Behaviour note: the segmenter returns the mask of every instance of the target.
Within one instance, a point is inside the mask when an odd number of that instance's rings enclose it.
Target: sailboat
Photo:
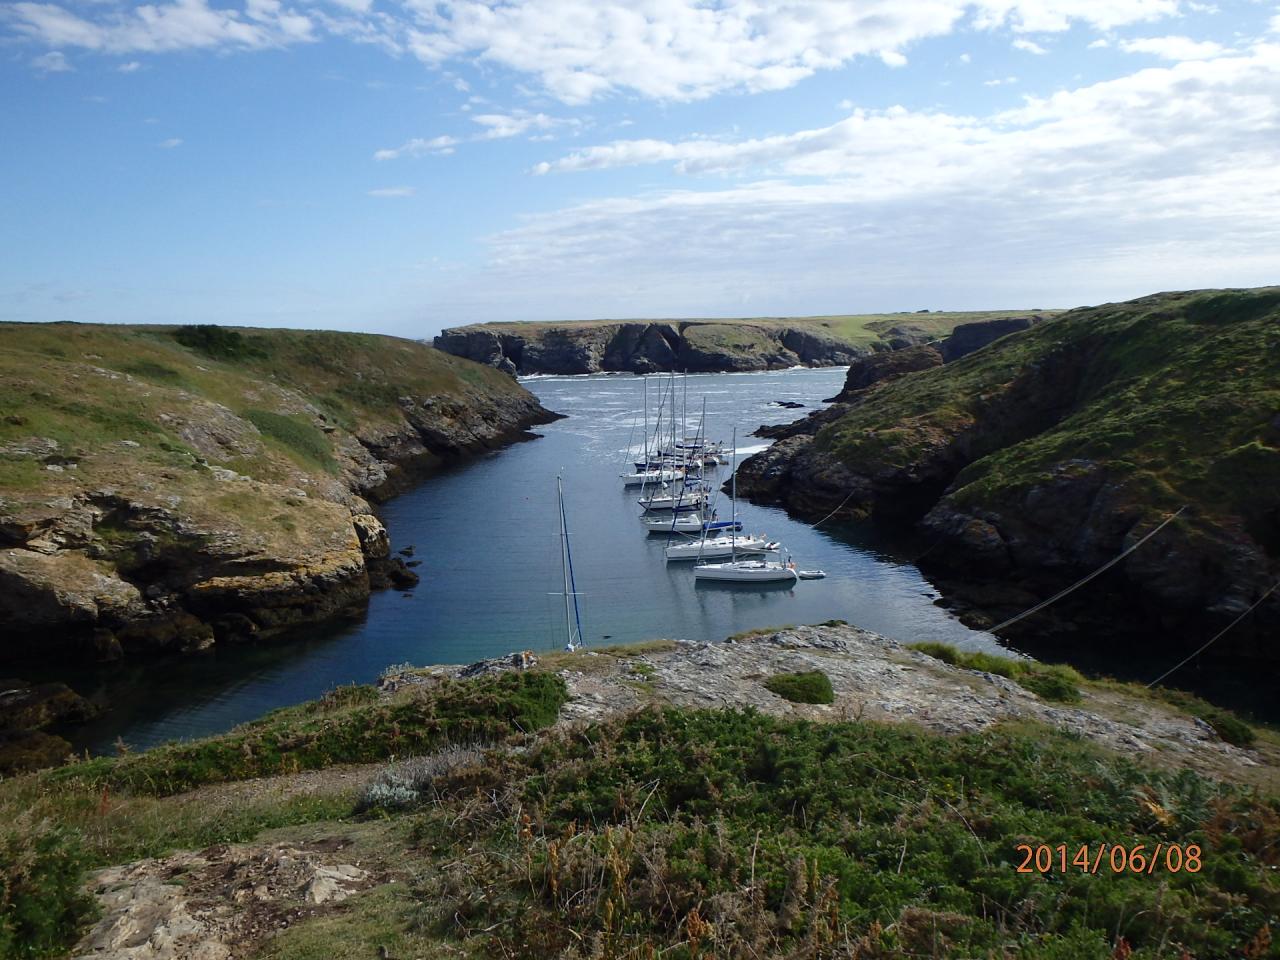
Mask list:
[[[714,563],[698,562],[694,568],[695,579],[717,582],[746,582],[751,583],[774,582],[795,582],[799,579],[794,563],[755,558],[738,560],[736,544],[736,531],[730,530],[730,561]],[[731,467],[731,500],[733,507],[732,519],[736,522],[736,427],[733,434],[733,463]]]
[[[573,571],[570,543],[564,502],[562,478],[557,476],[561,543],[562,547],[561,552],[566,631],[566,651],[575,652],[583,643],[578,597]],[[572,617],[570,601],[572,596]]]

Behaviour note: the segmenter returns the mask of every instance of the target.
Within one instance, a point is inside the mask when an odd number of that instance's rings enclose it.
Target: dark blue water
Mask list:
[[[407,595],[394,591],[375,593],[361,621],[307,632],[305,637],[262,648],[225,649],[194,658],[116,667],[73,684],[111,702],[105,717],[77,733],[77,747],[109,751],[118,737],[134,748],[222,731],[271,709],[309,699],[339,684],[372,681],[390,663],[463,663],[519,649],[554,649],[564,645],[565,629],[555,477],[562,474],[585,640],[592,644],[615,644],[658,638],[717,640],[741,630],[838,618],[902,640],[941,639],[964,647],[997,648],[994,637],[969,630],[931,601],[938,595],[908,561],[920,546],[877,542],[859,529],[805,526],[776,509],[738,503],[745,530],[782,541],[801,569],[822,568],[827,579],[801,582],[790,588],[695,584],[690,563],[665,563],[662,537],[649,536],[638,522],[637,489],[624,490],[620,482],[629,435],[638,446],[643,380],[629,376],[531,378],[525,385],[565,419],[539,429],[543,435],[434,478],[381,509],[395,548],[414,545],[423,583]],[[845,371],[831,368],[764,373],[695,375],[688,378],[689,413],[696,417],[706,399],[708,437],[728,440],[736,425],[740,450],[761,450],[766,443],[749,435],[759,424],[785,422],[803,415],[840,388]],[[803,411],[779,408],[782,399],[805,403]],[[664,378],[650,377],[651,403]],[[720,498],[721,515],[729,513],[727,497]]]

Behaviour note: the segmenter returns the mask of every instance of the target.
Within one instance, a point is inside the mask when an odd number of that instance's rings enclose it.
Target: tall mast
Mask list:
[[[736,444],[736,424],[734,425],[732,437],[733,449],[731,455],[731,498],[732,506],[731,531],[731,562],[736,562]]]
[[[564,589],[564,597],[567,637],[566,650],[572,652],[581,645],[582,635],[576,589],[572,566],[571,552],[564,505],[562,479],[558,475],[557,480],[562,546],[562,570]],[[570,602],[571,595],[573,608],[571,617]]]
[[[642,378],[644,391],[643,397],[644,415],[644,450],[643,457],[645,465],[645,469],[647,472],[649,460],[648,419],[647,378]]]

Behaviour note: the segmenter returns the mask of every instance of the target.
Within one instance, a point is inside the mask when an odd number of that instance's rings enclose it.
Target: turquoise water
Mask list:
[[[647,535],[638,523],[637,490],[624,491],[620,482],[629,435],[638,443],[644,380],[631,376],[537,377],[524,382],[548,408],[568,416],[538,430],[543,435],[442,474],[380,509],[396,549],[413,544],[423,582],[408,594],[388,590],[374,595],[363,618],[262,647],[225,649],[192,658],[119,665],[72,680],[77,689],[110,702],[110,711],[74,736],[79,749],[110,751],[118,737],[134,748],[222,731],[273,709],[317,696],[336,685],[371,681],[389,664],[466,662],[519,649],[561,648],[565,635],[555,477],[562,475],[585,639],[592,644],[626,643],[662,637],[713,641],[750,628],[841,619],[902,640],[944,640],[961,646],[996,649],[995,638],[968,629],[932,602],[937,594],[909,561],[918,544],[879,542],[862,529],[808,526],[773,508],[738,504],[745,529],[782,541],[801,569],[822,568],[829,576],[785,588],[694,584],[691,564],[664,563],[661,537]],[[845,371],[830,369],[688,376],[689,410],[696,415],[706,399],[708,437],[728,440],[736,425],[740,450],[762,450],[766,442],[749,435],[759,424],[785,422],[803,415],[839,390]],[[649,377],[650,398],[655,405],[661,377]],[[776,401],[803,402],[803,410],[781,409]],[[719,510],[727,517],[730,504],[722,496]]]

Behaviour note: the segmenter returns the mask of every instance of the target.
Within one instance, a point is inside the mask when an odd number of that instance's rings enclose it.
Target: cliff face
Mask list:
[[[1169,649],[1197,644],[1253,604],[1280,575],[1280,325],[1280,289],[1160,294],[1123,304],[1076,310],[948,364],[846,390],[841,404],[788,428],[775,446],[743,464],[738,480],[739,493],[816,515],[840,507],[844,515],[919,526],[930,546],[921,563],[951,598],[969,605],[976,624],[1020,611],[1112,558],[1181,506],[1187,510],[1098,584],[1058,604],[1058,625],[1084,643],[1128,627],[1161,637]],[[1220,642],[1218,652],[1271,660],[1279,659],[1280,594],[1274,594]],[[1042,631],[1053,616],[1026,622],[1026,631]]]
[[[711,372],[780,369],[800,365],[842,365],[871,352],[871,346],[850,342],[821,330],[776,324],[683,321],[677,322],[623,322],[556,326],[484,325],[447,329],[434,339],[437,349],[498,368],[510,374],[581,374],[611,371],[642,373],[676,370]]]
[[[214,643],[260,638],[360,606],[374,583],[417,581],[390,552],[388,538],[369,504],[406,488],[445,463],[527,436],[525,428],[554,418],[530,394],[501,374],[409,341],[383,337],[285,331],[236,332],[220,328],[137,328],[70,325],[0,325],[0,637],[0,662],[43,661],[64,657],[116,658],[134,652],[199,650]]]

